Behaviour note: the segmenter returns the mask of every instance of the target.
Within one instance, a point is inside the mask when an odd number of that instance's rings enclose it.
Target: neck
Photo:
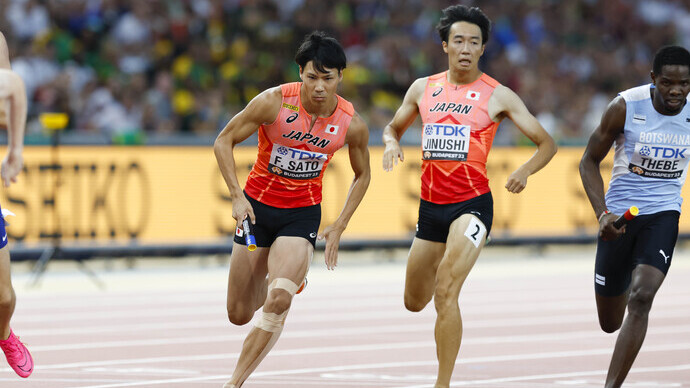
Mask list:
[[[456,70],[451,68],[448,72],[447,79],[450,83],[460,85],[465,84],[469,84],[475,81],[481,77],[482,73],[478,68],[466,71],[462,70]]]

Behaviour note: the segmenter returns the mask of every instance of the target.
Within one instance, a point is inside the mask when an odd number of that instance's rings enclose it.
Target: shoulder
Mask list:
[[[11,68],[9,56],[9,50],[4,36],[1,31],[0,34],[0,69],[9,69]]]
[[[0,78],[3,82],[0,82],[0,89],[9,90],[21,85],[23,85],[23,81],[19,75],[12,70],[0,68]]]
[[[510,102],[516,100],[520,100],[520,97],[511,89],[503,85],[497,84],[493,92],[492,97],[499,102],[504,102],[502,103]]]
[[[627,102],[632,102],[651,99],[651,94],[650,92],[651,84],[645,84],[647,85],[642,85],[628,89],[619,93],[619,96],[623,98]]]
[[[416,79],[411,85],[409,89],[410,90],[414,90],[423,91],[426,87],[430,79],[430,77],[423,77]]]
[[[265,101],[268,102],[278,103],[278,102],[282,101],[283,91],[281,86],[277,86],[265,90],[265,91],[259,94],[256,98],[260,98]]]
[[[355,111],[353,115],[347,132],[346,139],[346,143],[350,144],[357,143],[368,143],[369,131],[368,126],[358,113]]]
[[[618,95],[610,102],[606,109],[604,116],[605,118],[607,117],[610,119],[622,119],[624,122],[625,118],[627,109],[627,104],[625,99],[622,95]]]
[[[251,100],[242,112],[253,121],[260,123],[271,123],[276,120],[280,111],[282,100],[282,91],[280,86],[276,86],[265,90]]]
[[[421,100],[429,80],[429,77],[423,77],[415,80],[408,89],[406,94],[406,98],[411,98],[415,101]]]
[[[624,130],[626,119],[626,102],[624,98],[619,95],[612,100],[607,107],[601,119],[601,122],[598,128],[603,135],[613,138]]]
[[[260,109],[268,109],[274,107],[280,107],[282,100],[282,95],[283,97],[281,86],[277,86],[265,90],[252,99],[247,107],[254,107]]]
[[[520,111],[524,106],[524,104],[520,97],[512,90],[504,85],[498,84],[495,88],[488,102],[488,110],[498,115],[502,114],[504,112],[511,112]]]

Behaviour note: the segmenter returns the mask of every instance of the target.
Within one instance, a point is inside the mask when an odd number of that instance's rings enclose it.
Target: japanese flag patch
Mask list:
[[[469,90],[468,91],[466,95],[466,99],[477,101],[478,101],[480,97],[480,93],[475,91]]]

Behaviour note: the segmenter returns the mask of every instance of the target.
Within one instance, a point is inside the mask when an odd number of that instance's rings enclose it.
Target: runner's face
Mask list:
[[[450,67],[460,70],[472,70],[477,68],[479,60],[484,51],[484,46],[480,27],[475,24],[463,21],[454,23],[450,28],[447,42],[442,42],[443,50],[448,54]]]
[[[661,72],[657,75],[652,72],[651,76],[657,92],[654,95],[655,107],[661,108],[660,114],[673,114],[677,113],[684,107],[687,97],[690,92],[690,67],[682,65],[666,65],[661,67]]]
[[[304,68],[301,68],[300,76],[306,89],[307,95],[311,103],[317,105],[323,104],[329,101],[336,93],[339,82],[342,80],[342,74],[336,69],[325,68],[328,73],[323,73],[317,70],[313,65],[313,61],[309,61]]]

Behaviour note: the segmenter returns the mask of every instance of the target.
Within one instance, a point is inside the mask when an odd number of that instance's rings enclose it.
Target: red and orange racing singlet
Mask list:
[[[486,193],[490,191],[486,168],[487,157],[499,123],[492,121],[488,113],[488,100],[499,83],[488,75],[482,74],[478,80],[466,85],[454,85],[447,81],[447,71],[429,77],[419,109],[423,125],[422,130],[422,178],[421,199],[438,204],[458,203]]]
[[[351,103],[339,96],[336,109],[330,117],[317,119],[310,132],[311,117],[302,106],[300,96],[301,82],[282,84],[282,104],[278,117],[273,123],[261,125],[258,134],[258,152],[257,159],[250,173],[245,186],[245,192],[251,197],[267,205],[282,208],[294,208],[320,204],[322,197],[322,182],[323,172],[334,153],[344,145],[346,134],[355,111]]]

